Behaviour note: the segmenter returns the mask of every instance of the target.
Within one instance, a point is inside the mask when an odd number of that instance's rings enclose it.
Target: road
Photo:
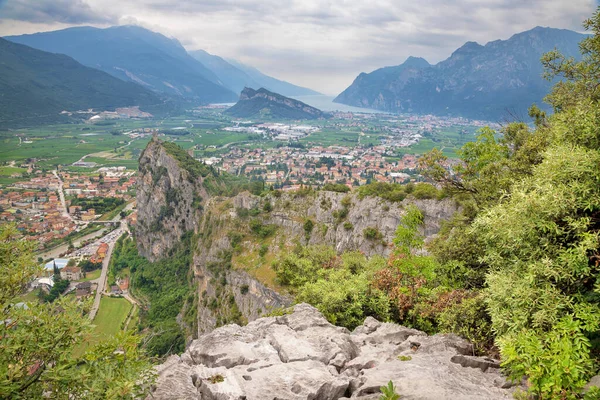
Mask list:
[[[96,297],[94,297],[94,303],[90,312],[90,320],[93,320],[100,306],[100,300],[106,288],[106,280],[108,276],[108,266],[110,263],[110,259],[116,242],[124,232],[130,233],[127,224],[123,223],[121,227],[106,235],[110,236],[110,240],[102,240],[103,242],[108,243],[108,252],[102,263],[102,271],[98,280],[98,286],[96,289]],[[126,299],[133,303],[136,304],[138,303],[129,298]]]
[[[57,179],[59,183],[59,191],[58,189],[59,196],[63,209],[63,216],[66,218],[70,219],[73,223],[78,224],[82,223],[81,222],[76,220],[68,213],[68,209],[67,209],[63,188],[63,182],[56,170],[51,171]]]
[[[37,255],[45,260],[49,258],[58,258],[60,254],[66,254],[68,251],[68,244],[63,244]],[[97,237],[103,234],[108,228],[104,228],[99,230],[100,231],[93,232],[80,238],[73,240],[73,245],[78,248],[83,242]]]
[[[109,245],[109,249],[103,261],[101,274],[98,280],[98,285],[96,290],[96,294],[94,300],[89,316],[91,321],[94,319],[100,305],[100,301],[106,287],[107,276],[108,272],[108,268],[114,247],[116,241],[126,229],[121,227],[110,234],[116,234],[113,236],[113,240],[107,242]]]

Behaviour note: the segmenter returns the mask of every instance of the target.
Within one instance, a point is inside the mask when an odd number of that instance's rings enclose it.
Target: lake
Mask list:
[[[334,96],[320,95],[308,95],[304,96],[297,96],[291,97],[314,107],[326,112],[338,111],[347,112],[376,113],[385,113],[382,111],[357,107],[347,105],[333,102]]]

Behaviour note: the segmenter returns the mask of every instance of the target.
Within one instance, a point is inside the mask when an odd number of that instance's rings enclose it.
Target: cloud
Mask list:
[[[103,24],[116,22],[115,15],[107,11],[100,12],[93,10],[87,3],[82,0],[5,0],[0,2],[0,16],[4,19],[8,19],[38,23],[47,23],[51,22],[72,24],[95,23]]]
[[[369,72],[379,67],[400,64],[409,56],[421,56],[434,63],[446,58],[466,41],[476,41],[482,44],[492,40],[509,38],[515,33],[530,29],[538,25],[581,30],[581,22],[595,10],[597,0],[376,0],[369,2],[362,0],[87,0],[29,0],[0,0],[0,34],[4,34],[2,18],[43,21],[45,27],[54,22],[58,28],[66,23],[104,25],[111,23],[137,24],[177,39],[189,50],[203,49],[226,58],[235,58],[276,77],[329,93],[338,93],[351,83],[360,72]],[[32,25],[23,24],[22,33],[31,33]],[[9,27],[12,34],[18,29],[13,22]]]

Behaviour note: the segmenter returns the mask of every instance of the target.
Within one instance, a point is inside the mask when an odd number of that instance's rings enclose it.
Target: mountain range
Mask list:
[[[83,65],[104,71],[122,80],[134,82],[159,93],[197,103],[236,102],[239,94],[245,86],[256,88],[265,87],[289,95],[317,94],[318,93],[268,76],[255,69],[234,61],[226,61],[220,57],[209,54],[201,50],[190,53],[176,40],[138,26],[115,26],[110,28],[78,27],[55,31],[7,37],[5,39],[48,52],[68,55]]]
[[[370,73],[361,73],[348,88],[335,98],[334,102],[386,111],[457,116],[480,119],[496,120],[512,116],[523,117],[534,102],[540,105],[553,84],[542,78],[543,69],[540,59],[543,54],[556,48],[567,56],[577,57],[579,52],[578,43],[586,36],[576,32],[559,29],[537,27],[531,30],[516,34],[506,40],[491,41],[484,46],[474,42],[468,42],[452,53],[449,58],[433,66],[422,58],[410,57],[402,65],[382,68]]]
[[[237,95],[223,85],[215,74],[188,54],[178,41],[137,26],[117,26],[104,29],[89,27],[78,27],[55,31],[26,35],[5,37],[9,40],[48,52],[66,54],[84,65],[104,71],[122,80],[135,82],[154,91],[198,102],[231,102],[237,100]]]
[[[163,105],[163,100],[153,92],[131,82],[124,82],[102,71],[84,66],[66,55],[45,52],[23,45],[11,42],[0,38],[0,121],[3,126],[29,126],[66,120],[66,116],[59,114],[64,110],[72,111],[91,108],[98,109],[112,109],[119,107],[135,105],[140,106],[152,106]]]
[[[226,114],[240,118],[264,118],[287,119],[316,119],[326,116],[322,111],[297,100],[289,98],[262,88],[255,90],[251,88],[244,88],[240,96],[240,100],[232,107],[225,111]]]
[[[216,75],[225,86],[236,93],[239,93],[246,87],[254,89],[264,88],[281,94],[285,96],[293,96],[316,95],[321,94],[316,91],[279,80],[264,74],[256,68],[245,65],[235,60],[226,60],[218,56],[210,54],[203,50],[189,51],[190,55],[199,61]]]

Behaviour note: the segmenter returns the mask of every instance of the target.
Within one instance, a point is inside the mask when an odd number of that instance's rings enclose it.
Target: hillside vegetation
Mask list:
[[[154,94],[135,83],[122,81],[101,71],[83,66],[68,56],[41,51],[0,38],[0,122],[0,127],[29,126],[68,120],[66,116],[59,114],[64,110],[70,111],[85,110],[92,108],[102,110],[113,110],[117,107],[132,106],[152,106],[163,102]]]

